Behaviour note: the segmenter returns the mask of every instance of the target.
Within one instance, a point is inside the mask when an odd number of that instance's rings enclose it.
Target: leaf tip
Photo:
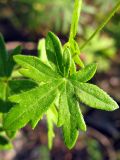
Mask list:
[[[113,100],[114,103],[112,108],[110,108],[110,111],[113,111],[118,109],[119,107],[119,105]]]

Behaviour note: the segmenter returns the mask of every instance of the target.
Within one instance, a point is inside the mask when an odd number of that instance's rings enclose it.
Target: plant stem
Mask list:
[[[75,38],[77,31],[79,20],[81,10],[82,4],[82,0],[75,0],[74,7],[73,15],[72,18],[72,22],[70,30],[69,41],[70,42]]]
[[[109,21],[112,17],[113,15],[114,17],[115,12],[119,9],[120,5],[120,1],[119,1],[109,14],[104,20],[104,21],[95,31],[88,39],[80,48],[81,51],[93,38],[98,32],[100,32],[103,28]]]

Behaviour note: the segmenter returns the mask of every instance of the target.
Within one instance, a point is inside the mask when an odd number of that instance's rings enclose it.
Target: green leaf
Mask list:
[[[7,51],[6,51],[4,39],[1,33],[0,34],[0,77],[4,77],[6,74],[6,65],[8,57]]]
[[[64,73],[64,77],[68,77],[71,64],[71,54],[69,48],[65,48],[63,54],[63,63]]]
[[[3,136],[0,136],[0,150],[3,150],[12,149],[12,145],[9,141],[8,139]]]
[[[11,74],[15,65],[15,63],[13,59],[13,56],[19,54],[21,54],[22,49],[21,51],[21,46],[17,46],[12,52],[9,56],[7,62],[7,73],[6,73],[8,78],[9,77],[10,77]]]
[[[79,103],[77,101],[76,97],[74,95],[74,87],[70,82],[66,82],[66,84],[64,84],[62,92],[60,98],[60,106],[58,118],[58,126],[64,125],[63,126],[63,134],[65,143],[70,150],[73,146],[74,146],[78,136],[78,129],[80,129],[84,131],[86,130],[86,126],[80,109],[79,107]]]
[[[6,130],[10,130],[13,131],[23,127],[24,126],[25,126],[30,120],[33,128],[34,128],[38,122],[40,118],[49,108],[54,101],[57,94],[57,88],[60,84],[61,82],[59,79],[58,81],[54,81],[50,83],[42,85],[41,86],[26,92],[24,92],[18,95],[13,96],[9,98],[12,102],[17,103],[16,106],[14,106],[6,116],[3,125],[4,123],[4,127]]]
[[[27,56],[17,55],[18,56],[14,56],[14,60],[23,67],[26,69],[21,69],[20,72],[21,73],[25,76],[31,78],[36,81],[41,82],[41,81],[46,82],[50,81],[57,78],[58,76],[58,74],[54,72],[51,68],[42,62],[39,58],[31,56]]]
[[[62,53],[63,55],[62,50],[62,45],[59,39],[54,33],[50,32],[49,32],[46,38],[46,50],[47,56],[49,61],[53,63],[56,67],[57,66],[58,71],[62,74],[63,73],[62,60]]]
[[[119,108],[116,102],[106,93],[101,89],[94,85],[86,83],[79,83],[74,81],[73,84],[75,85],[76,91],[76,95],[79,97],[80,101],[93,108],[100,109],[108,111],[112,111],[118,108]]]
[[[92,64],[85,66],[86,67],[82,69],[77,72],[71,76],[71,79],[73,79],[80,82],[86,82],[90,80],[94,75],[96,71],[97,67],[96,63],[92,63]]]

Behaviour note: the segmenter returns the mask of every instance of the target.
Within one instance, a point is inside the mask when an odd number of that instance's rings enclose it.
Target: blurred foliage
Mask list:
[[[112,18],[112,19],[108,26],[105,27],[105,31],[111,35],[116,41],[116,45],[118,49],[120,45],[120,13],[116,13],[118,14],[115,14],[114,18]]]
[[[55,32],[59,32],[63,34],[65,34],[69,32],[70,22],[71,24],[72,13],[74,0],[50,0],[52,1],[46,0],[28,0],[30,1],[24,0],[19,1],[15,0],[1,0],[0,3],[0,11],[1,9],[0,19],[6,18],[11,21],[12,24],[18,29],[20,29],[28,31],[36,31],[37,33],[41,32],[41,33],[45,34],[50,30],[54,30]],[[115,5],[118,0],[105,0],[107,1],[100,0],[96,0],[92,3],[86,0],[84,3],[82,11],[84,16],[81,17],[81,23],[82,25],[86,25],[86,23],[91,21],[91,17],[89,16],[92,16],[92,27],[95,27],[94,24],[95,23],[99,24],[99,20],[103,20],[103,18],[107,12],[109,12],[114,5]],[[79,32],[80,33],[82,32],[82,28],[80,25]],[[99,15],[95,13],[99,11]]]
[[[115,55],[117,50],[116,49],[115,44],[115,40],[112,38],[111,38],[104,34],[105,35],[97,34],[91,41],[82,51],[83,55],[84,55],[83,58],[85,63],[88,64],[94,61],[96,61],[98,64],[98,71],[107,71],[110,67],[111,61],[112,59]],[[87,39],[91,34],[92,33],[94,32],[92,27],[88,29],[88,27],[84,33],[84,38]],[[79,41],[81,42],[80,44],[83,42]]]
[[[6,1],[6,4],[4,1],[0,2],[0,8],[2,15],[1,13],[0,18],[6,17],[7,18],[12,22],[15,27],[19,29],[23,27],[27,30],[32,31],[34,30],[38,32],[43,32],[43,34],[52,29],[58,32],[66,33],[68,31],[71,21],[72,12],[73,8],[73,2],[75,1],[69,0],[62,0],[58,1],[54,0],[48,1],[50,0],[28,0],[30,1],[23,0],[19,1],[15,0],[10,0],[12,1]]]

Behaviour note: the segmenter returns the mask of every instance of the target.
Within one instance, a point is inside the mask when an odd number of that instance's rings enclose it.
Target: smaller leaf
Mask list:
[[[96,63],[92,63],[92,64],[85,66],[86,67],[82,69],[75,73],[76,74],[71,75],[71,79],[81,82],[86,82],[90,80],[94,75],[96,71],[97,67]]]
[[[80,50],[77,42],[73,39],[70,44],[71,51],[72,57],[75,63],[82,68],[84,68],[84,64],[80,58],[79,54],[80,56]]]
[[[55,64],[58,70],[61,74],[63,73],[62,62],[62,55],[63,57],[62,53],[63,55],[62,50],[62,45],[59,39],[54,33],[50,32],[49,32],[46,38],[46,50],[47,56],[49,61],[53,62],[54,66]]]

